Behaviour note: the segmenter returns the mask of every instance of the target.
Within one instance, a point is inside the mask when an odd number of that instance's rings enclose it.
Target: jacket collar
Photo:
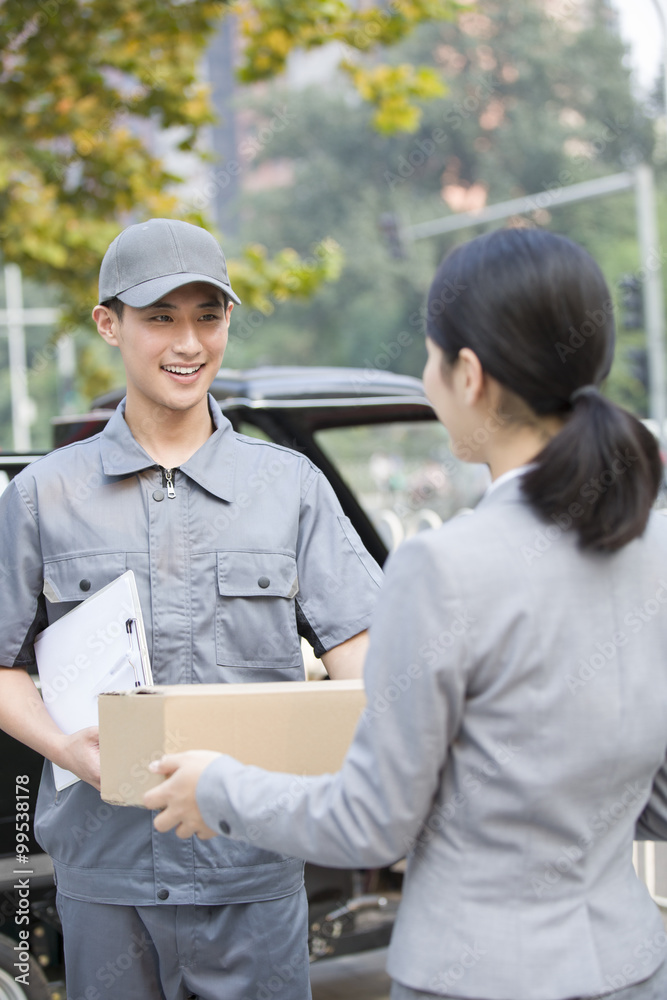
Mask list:
[[[526,498],[521,488],[522,476],[532,466],[523,466],[520,473],[500,479],[489,487],[476,505],[475,510],[492,505],[502,503],[527,503]]]
[[[234,437],[230,422],[223,414],[216,400],[209,393],[208,403],[215,430],[201,447],[184,463],[178,468],[205,489],[220,499],[230,501],[235,500],[234,475],[235,466]],[[158,468],[157,464],[135,439],[124,417],[126,400],[122,399],[100,436],[100,451],[103,470],[106,476],[126,476],[150,468]]]

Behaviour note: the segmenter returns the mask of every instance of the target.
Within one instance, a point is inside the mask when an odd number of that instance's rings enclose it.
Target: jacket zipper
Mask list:
[[[172,499],[176,497],[176,495],[173,478],[173,472],[176,470],[162,468],[162,474],[163,486],[166,487],[168,498]]]

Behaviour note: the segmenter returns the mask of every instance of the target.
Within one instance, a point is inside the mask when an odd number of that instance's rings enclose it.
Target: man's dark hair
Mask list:
[[[122,321],[124,309],[124,304],[117,296],[104,301],[100,304],[111,310],[116,316],[121,323]]]
[[[122,322],[124,309],[124,303],[117,297],[107,299],[100,304],[110,309],[116,316],[120,322]],[[221,290],[224,312],[226,313],[229,305],[230,299],[228,295]]]

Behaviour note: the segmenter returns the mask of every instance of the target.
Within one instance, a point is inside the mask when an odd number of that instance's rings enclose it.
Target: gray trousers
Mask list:
[[[80,901],[58,894],[57,904],[63,927],[67,1000],[185,1000],[189,997],[212,1000],[311,1000],[307,943],[307,899],[303,890],[278,900],[220,906],[123,906]]]
[[[615,992],[600,994],[593,998],[567,998],[567,1000],[667,1000],[667,961],[651,977],[643,981],[623,988]],[[437,1000],[440,995],[413,990],[394,981],[391,989],[390,1000]],[[461,999],[447,994],[447,1000],[463,1000]],[[475,1000],[484,1000],[484,998],[475,998]],[[473,1000],[473,998],[466,998],[466,1000]]]

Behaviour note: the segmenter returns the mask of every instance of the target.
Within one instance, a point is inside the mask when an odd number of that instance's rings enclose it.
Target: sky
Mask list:
[[[613,6],[619,11],[621,35],[632,45],[632,64],[639,87],[645,91],[652,88],[661,67],[661,56],[663,41],[659,17],[655,7],[656,0],[612,0]],[[663,9],[667,13],[667,0],[658,0]]]

